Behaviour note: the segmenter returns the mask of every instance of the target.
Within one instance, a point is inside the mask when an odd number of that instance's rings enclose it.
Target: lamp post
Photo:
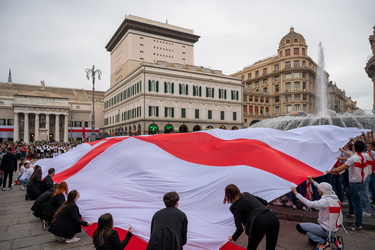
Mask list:
[[[95,95],[95,75],[97,74],[99,80],[101,80],[100,77],[102,73],[100,69],[95,70],[95,66],[93,65],[92,69],[88,68],[85,70],[87,79],[89,80],[91,75],[93,85],[92,107],[92,119],[91,123],[92,127],[91,137],[91,141],[94,141],[95,139],[95,113],[94,109]]]

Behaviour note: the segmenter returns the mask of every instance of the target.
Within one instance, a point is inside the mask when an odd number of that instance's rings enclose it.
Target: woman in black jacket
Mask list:
[[[113,217],[109,212],[100,216],[98,220],[98,226],[93,235],[93,243],[97,250],[123,250],[126,246],[132,236],[132,232],[131,228],[129,228],[125,238],[122,242],[120,239],[118,233],[113,227]]]
[[[245,227],[245,233],[249,236],[247,249],[255,250],[265,235],[266,235],[266,250],[275,250],[279,231],[279,223],[278,219],[272,211],[268,207],[267,209],[268,202],[259,197],[250,194],[246,192],[242,193],[236,185],[230,184],[225,189],[224,203],[231,203],[230,210],[233,214],[236,227],[236,231],[233,235],[228,237],[227,239],[236,241],[243,231]]]
[[[88,226],[92,225],[92,222],[88,222],[81,220],[82,216],[79,212],[79,209],[76,203],[80,196],[79,192],[76,190],[74,190],[69,192],[67,200],[56,212],[53,218],[52,223],[49,229],[50,232],[54,234],[58,241],[67,243],[71,243],[76,242],[80,240],[80,238],[74,237],[76,233],[82,232],[81,226]]]
[[[53,194],[51,199],[48,202],[48,203],[44,209],[41,217],[43,220],[43,228],[46,230],[52,220],[55,213],[58,209],[58,208],[64,204],[65,200],[65,195],[67,195],[69,191],[68,186],[66,182],[62,182],[57,185],[56,190]]]
[[[42,175],[42,171],[40,166],[38,165],[37,164],[34,168],[34,172],[33,172],[27,185],[27,194],[25,195],[25,199],[28,200],[36,200],[39,196],[41,194],[40,192],[40,188],[42,181],[41,179]]]
[[[31,209],[32,210],[35,217],[40,218],[41,218],[43,211],[44,210],[55,191],[56,187],[57,186],[53,186],[51,189],[41,194],[35,201]]]

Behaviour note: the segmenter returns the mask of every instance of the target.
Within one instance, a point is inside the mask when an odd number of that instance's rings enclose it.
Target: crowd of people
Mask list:
[[[342,204],[348,204],[349,212],[346,217],[356,220],[350,230],[362,230],[362,218],[371,216],[371,206],[374,207],[375,195],[375,143],[372,132],[354,138],[350,138],[347,144],[339,150],[342,154],[337,157],[337,164],[324,175],[319,177],[307,177],[307,181],[296,187],[291,187],[291,192],[287,195],[289,204],[296,210],[299,201],[304,210],[313,209],[319,210],[318,223],[299,223],[295,230],[307,236],[310,242],[316,246],[312,249],[331,249],[329,244],[334,243],[337,249],[343,249],[343,238],[337,233],[343,217],[341,210]],[[31,209],[34,215],[43,221],[43,228],[54,234],[58,241],[69,243],[80,241],[75,235],[80,232],[82,226],[90,226],[94,222],[87,222],[83,220],[76,203],[81,194],[76,190],[69,191],[66,181],[54,185],[53,178],[56,170],[52,168],[48,170],[48,175],[43,178],[40,166],[31,164],[35,158],[23,158],[17,166],[17,144],[14,148],[7,145],[6,152],[2,156],[1,166],[3,191],[12,189],[13,172],[18,169],[20,174],[15,178],[15,184],[20,184],[22,189],[26,189],[25,200],[35,200]],[[243,231],[249,236],[247,249],[257,249],[259,243],[266,235],[266,250],[272,250],[276,248],[280,225],[278,219],[269,206],[268,202],[261,198],[246,192],[242,193],[236,185],[230,184],[224,189],[224,203],[231,204],[230,211],[233,215],[236,231],[228,237],[228,241],[236,241]],[[151,222],[150,238],[147,249],[182,249],[187,242],[188,220],[184,212],[178,209],[180,196],[175,191],[164,194],[163,200],[166,207],[155,213]],[[128,243],[133,234],[129,227],[126,238],[121,241],[117,232],[113,227],[113,219],[111,213],[105,213],[98,218],[98,226],[93,235],[93,243],[97,249],[123,249]],[[8,188],[5,186],[8,179]],[[280,198],[275,201],[280,203]],[[311,188],[312,192],[307,191]]]

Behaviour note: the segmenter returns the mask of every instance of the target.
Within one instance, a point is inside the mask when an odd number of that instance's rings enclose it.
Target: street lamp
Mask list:
[[[93,85],[92,108],[92,119],[91,123],[92,127],[91,137],[91,141],[94,141],[95,139],[95,113],[94,109],[95,95],[95,77],[96,73],[98,75],[98,79],[101,80],[100,77],[102,73],[100,69],[95,70],[95,66],[93,65],[92,69],[88,68],[85,70],[87,79],[89,80],[91,75]]]

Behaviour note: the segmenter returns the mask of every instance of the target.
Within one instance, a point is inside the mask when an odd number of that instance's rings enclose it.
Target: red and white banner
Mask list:
[[[0,126],[0,138],[4,138],[5,139],[9,138],[13,138],[13,136],[14,126],[7,126],[4,125]]]
[[[91,135],[92,130],[91,128],[81,127],[72,127],[68,129],[68,134],[69,138],[89,138]],[[95,128],[95,133],[98,134],[99,132],[99,128]]]
[[[216,129],[205,131],[181,134],[167,134],[147,136],[107,138],[97,142],[81,144],[74,149],[55,158],[40,160],[36,163],[42,167],[44,177],[51,166],[56,169],[55,182],[67,181],[70,190],[77,189],[81,194],[78,204],[85,221],[96,221],[100,215],[108,212],[113,215],[116,227],[126,230],[131,226],[136,236],[126,249],[145,249],[146,243],[150,236],[150,224],[153,214],[160,209],[165,207],[162,200],[164,194],[174,190],[180,194],[180,209],[188,215],[188,241],[184,249],[234,249],[238,247],[226,242],[228,236],[233,234],[235,228],[228,204],[223,205],[224,189],[230,183],[236,184],[242,191],[246,191],[270,201],[291,191],[291,186],[296,185],[306,180],[308,176],[319,176],[333,166],[339,153],[338,149],[346,144],[349,138],[359,135],[362,131],[355,128],[342,128],[334,126],[310,126],[287,131],[257,128],[251,128],[239,130],[226,130]],[[92,228],[87,231],[92,232]]]

